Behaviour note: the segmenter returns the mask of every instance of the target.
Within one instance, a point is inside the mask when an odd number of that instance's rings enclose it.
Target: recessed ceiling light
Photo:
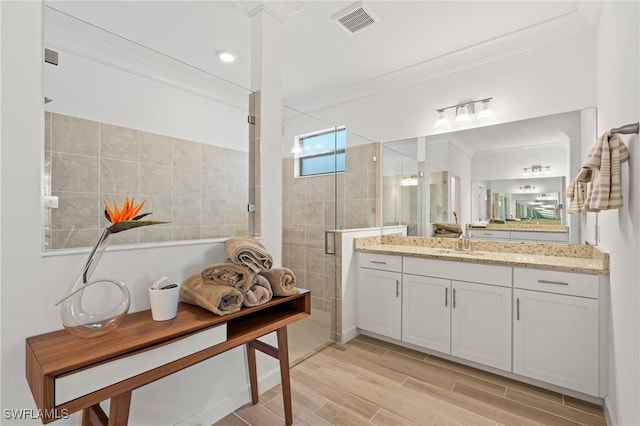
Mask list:
[[[230,52],[226,51],[219,51],[217,52],[217,56],[222,62],[229,63],[234,62],[236,59],[236,55]]]

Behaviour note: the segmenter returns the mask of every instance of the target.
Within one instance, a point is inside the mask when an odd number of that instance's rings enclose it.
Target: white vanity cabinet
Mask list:
[[[556,232],[534,231],[510,231],[510,237],[511,241],[527,242],[550,243],[558,243],[569,244],[569,232]]]
[[[417,275],[403,274],[402,330],[402,341],[444,353],[450,353],[451,343],[451,280]]]
[[[476,228],[467,229],[466,236],[471,239],[482,240],[507,241],[545,243],[560,243],[569,244],[569,232],[556,232],[529,230],[527,231],[503,230],[499,230]]]
[[[511,369],[511,268],[507,267],[404,257],[403,262],[403,289],[404,295],[403,306],[402,341],[508,371]]]
[[[470,238],[483,240],[487,240],[510,241],[510,231],[506,230],[501,230],[479,229],[472,229],[467,231],[467,237]]]
[[[599,277],[594,275],[520,268],[514,268],[513,357],[513,369],[514,373],[564,387],[591,395],[599,395],[599,380],[600,364],[599,354],[600,342]]]
[[[401,339],[402,296],[401,291],[401,257],[366,253],[359,253],[359,272],[357,289],[356,318],[356,324],[358,328],[399,340]]]
[[[551,385],[602,398],[607,394],[608,276],[483,263],[474,259],[474,251],[463,261],[359,252],[359,272],[356,309],[357,325],[362,331],[391,338],[402,344],[437,352],[505,372],[507,376]]]
[[[451,355],[507,371],[511,371],[511,288],[474,283],[453,281],[452,286],[451,345]]]

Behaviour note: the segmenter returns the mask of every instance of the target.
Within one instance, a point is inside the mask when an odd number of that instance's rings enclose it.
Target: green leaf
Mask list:
[[[144,221],[138,220],[134,221],[133,219],[128,221],[122,221],[114,224],[107,228],[111,233],[116,233],[130,229],[145,226],[153,225],[158,224],[168,223],[170,222],[162,221],[150,220]]]

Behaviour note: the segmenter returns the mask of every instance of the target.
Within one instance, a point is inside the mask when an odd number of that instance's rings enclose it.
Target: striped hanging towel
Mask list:
[[[591,175],[592,181],[585,205],[586,211],[598,211],[612,209],[620,209],[623,205],[621,178],[621,163],[626,162],[629,158],[629,150],[623,142],[618,134],[613,134],[605,133],[600,139],[598,144],[592,151],[588,160],[583,165],[582,177],[586,178],[590,173],[583,173],[585,164],[591,166]],[[599,158],[600,162],[596,167],[592,164]]]

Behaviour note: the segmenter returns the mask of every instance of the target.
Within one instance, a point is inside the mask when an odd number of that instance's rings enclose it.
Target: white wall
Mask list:
[[[474,181],[512,179],[519,179],[524,178],[523,173],[523,169],[538,164],[545,166],[551,166],[551,173],[548,177],[561,177],[569,175],[567,168],[568,154],[567,149],[563,144],[556,144],[544,145],[533,147],[514,148],[507,150],[478,152],[472,157],[471,178]]]
[[[622,187],[624,206],[621,210],[606,211],[599,214],[600,232],[600,245],[610,253],[611,308],[611,321],[609,395],[606,399],[608,409],[615,423],[621,425],[640,425],[640,322],[639,317],[640,295],[638,281],[640,270],[638,265],[640,240],[640,161],[639,139],[637,135],[622,136],[631,153],[630,161],[622,166]],[[637,122],[640,117],[640,73],[639,60],[640,8],[638,2],[604,2],[598,26],[597,41],[597,99],[599,132],[629,123]]]
[[[88,253],[47,256],[41,254],[41,173],[43,160],[44,126],[42,76],[43,52],[41,24],[42,6],[40,2],[20,2],[0,2],[1,18],[2,97],[0,101],[2,118],[1,141],[1,231],[2,323],[1,372],[3,392],[1,398],[2,408],[36,408],[25,378],[24,352],[25,338],[62,327],[57,311],[53,304],[64,292]],[[132,424],[143,423],[138,416],[155,412],[161,419],[153,418],[155,424],[174,424],[202,409],[210,416],[203,421],[211,422],[212,417],[223,415],[248,400],[245,353],[243,348],[238,348],[224,356],[205,362],[133,393]],[[180,281],[188,275],[198,272],[202,266],[225,258],[221,244],[198,243],[192,244],[106,252],[96,273],[107,273],[125,282],[131,290],[133,298],[131,312],[148,308],[147,284],[164,274],[174,281]],[[272,359],[259,359],[259,375],[277,373],[277,365]],[[9,420],[3,419],[1,424],[11,424]],[[40,424],[40,420],[33,420],[31,424]]]
[[[584,109],[595,105],[595,34],[585,34],[549,45],[460,70],[431,79],[366,97],[331,108],[310,113],[326,122],[345,124],[349,130],[383,142],[459,130],[473,126],[473,124],[440,130],[434,128],[435,110],[465,100],[493,97],[492,106],[496,117],[486,125],[515,121],[558,113]]]

